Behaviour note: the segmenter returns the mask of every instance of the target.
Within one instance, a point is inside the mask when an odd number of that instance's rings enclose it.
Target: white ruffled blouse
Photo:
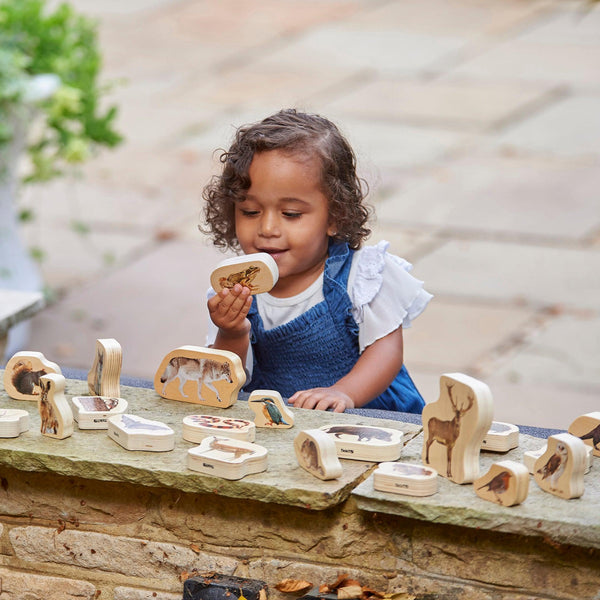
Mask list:
[[[359,346],[360,352],[377,340],[396,330],[400,325],[404,328],[410,327],[412,322],[426,307],[433,296],[423,288],[423,282],[410,275],[412,265],[403,259],[388,253],[389,242],[383,240],[374,246],[368,246],[358,250],[354,254],[348,280],[348,293],[353,305],[352,314],[359,327]],[[255,300],[265,328],[270,329],[283,324],[299,316],[315,305],[324,300],[322,286],[323,274],[305,290],[298,295],[288,298],[276,298],[267,293],[256,295]],[[207,345],[213,344],[218,329],[209,321]],[[209,296],[215,293],[210,289]]]

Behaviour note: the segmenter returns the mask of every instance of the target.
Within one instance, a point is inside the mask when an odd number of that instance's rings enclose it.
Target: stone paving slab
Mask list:
[[[600,186],[600,170],[596,164],[580,164],[565,161],[532,159],[526,160],[494,156],[468,156],[446,161],[430,171],[407,178],[401,190],[395,190],[377,205],[378,219],[388,225],[421,226],[433,227],[447,231],[491,234],[501,234],[513,238],[551,240],[580,240],[595,233],[600,226],[600,205],[594,199]]]
[[[452,240],[422,259],[418,266],[418,277],[427,281],[431,292],[435,294],[484,299],[499,302],[527,302],[540,306],[561,305],[567,308],[596,310],[600,304],[600,281],[592,274],[600,272],[600,252],[566,248],[531,246],[520,244],[480,241]]]
[[[584,476],[585,491],[581,498],[566,500],[545,492],[530,478],[528,497],[519,506],[505,507],[483,500],[475,494],[472,484],[458,485],[438,475],[438,493],[428,497],[418,498],[374,490],[372,475],[351,493],[359,508],[372,512],[388,513],[426,521],[456,525],[476,529],[485,529],[535,537],[545,537],[558,543],[584,547],[600,548],[600,522],[597,517],[600,509],[600,480],[596,471],[600,466],[600,459],[595,456],[593,469]],[[541,439],[519,434],[519,447],[507,453],[482,452],[480,456],[480,475],[485,474],[494,462],[505,460],[522,461],[524,451],[539,449],[546,442]],[[422,433],[405,447],[401,460],[421,465],[421,452],[423,445]]]
[[[3,388],[0,394],[0,406],[25,408],[30,414],[30,429],[17,438],[0,440],[0,463],[24,471],[48,472],[97,480],[135,483],[148,486],[173,488],[188,492],[208,493],[236,498],[244,498],[321,510],[337,505],[348,497],[352,488],[363,479],[373,466],[371,461],[342,460],[344,472],[337,480],[323,481],[312,476],[298,465],[292,443],[299,431],[336,423],[366,424],[396,429],[404,432],[406,442],[420,431],[420,426],[396,421],[291,408],[295,421],[294,428],[283,430],[257,429],[255,442],[269,449],[268,467],[265,472],[249,475],[238,481],[231,481],[190,471],[186,465],[187,450],[197,445],[182,439],[182,421],[184,416],[195,414],[224,415],[223,409],[162,399],[154,390],[122,386],[120,395],[128,401],[128,413],[167,424],[175,431],[175,449],[168,452],[128,451],[112,440],[104,430],[79,430],[76,424],[73,435],[63,440],[52,439],[39,434],[40,420],[35,402],[10,400]],[[87,381],[68,380],[65,394],[69,400],[73,395],[88,395]],[[233,418],[254,418],[245,401],[240,400],[225,412]]]

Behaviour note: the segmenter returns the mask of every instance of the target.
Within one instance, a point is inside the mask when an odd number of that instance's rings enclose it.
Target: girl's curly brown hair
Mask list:
[[[351,248],[358,249],[371,231],[366,226],[371,210],[363,204],[368,188],[366,182],[356,175],[356,157],[348,142],[332,122],[321,116],[300,112],[294,109],[285,109],[257,123],[240,127],[229,150],[222,153],[219,160],[224,164],[221,176],[215,176],[203,190],[205,227],[200,226],[200,230],[210,235],[215,245],[222,248],[239,249],[239,243],[235,234],[235,203],[244,200],[251,183],[248,172],[255,153],[277,149],[291,153],[316,154],[321,162],[321,181],[322,191],[329,200],[329,213],[336,230],[335,239],[347,242]]]

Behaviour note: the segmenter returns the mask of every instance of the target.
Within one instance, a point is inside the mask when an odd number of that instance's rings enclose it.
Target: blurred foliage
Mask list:
[[[102,99],[108,89],[99,84],[101,60],[97,37],[97,27],[94,21],[76,13],[70,5],[62,4],[53,11],[48,11],[45,0],[0,0],[0,152],[12,139],[14,118],[28,118],[27,106],[32,77],[43,75],[54,75],[59,81],[57,89],[45,99],[35,102],[40,114],[30,129],[27,149],[30,160],[28,170],[23,176],[24,181],[43,181],[64,173],[70,165],[83,162],[100,146],[113,147],[121,141],[121,137],[114,127],[117,110],[115,106],[101,109]]]

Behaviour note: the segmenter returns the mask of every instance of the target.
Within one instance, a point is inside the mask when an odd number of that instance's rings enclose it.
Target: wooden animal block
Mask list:
[[[108,429],[108,417],[126,412],[128,405],[127,401],[122,398],[115,398],[99,396],[76,396],[71,399],[74,419],[77,422],[80,429]]]
[[[398,430],[380,427],[348,424],[334,424],[319,428],[333,438],[338,456],[342,458],[379,462],[384,461],[392,461],[399,458],[402,450],[403,433]]]
[[[127,450],[136,451],[149,451],[160,452],[173,450],[175,445],[175,437],[173,429],[164,423],[129,414],[118,414],[108,418],[107,434],[112,439]]]
[[[55,363],[47,360],[43,354],[39,352],[25,351],[15,353],[8,362],[5,369],[3,380],[5,390],[10,397],[17,400],[24,400],[37,401],[40,394],[40,378],[45,375],[52,373],[61,374],[61,368]]]
[[[433,466],[439,474],[446,477],[452,481],[460,484],[473,482],[479,475],[479,455],[482,442],[492,423],[493,409],[492,395],[488,386],[481,381],[460,373],[442,375],[440,379],[440,395],[438,401],[426,405],[423,410],[422,418],[424,434],[422,457],[424,464]]]
[[[529,473],[533,475],[535,470],[535,463],[547,450],[547,444],[544,444],[543,446],[536,450],[527,451],[523,453],[523,462],[528,469]],[[586,445],[586,462],[585,475],[591,470],[593,463],[593,447]]]
[[[249,442],[254,442],[256,429],[255,424],[248,420],[207,415],[189,415],[184,418],[182,431],[184,440],[194,443],[200,443],[204,438],[214,436],[225,437],[233,439],[238,439]]]
[[[505,506],[511,506],[519,504],[525,500],[528,494],[529,486],[529,473],[524,464],[510,460],[496,462],[491,466],[488,472],[474,482],[474,489],[476,494],[483,499]]]
[[[278,268],[274,259],[267,253],[255,253],[253,254],[234,257],[220,262],[210,276],[211,285],[217,294],[224,288],[233,288],[237,283],[249,288],[252,295],[270,291],[278,281]]]
[[[255,415],[254,424],[258,427],[279,428],[284,429],[291,428],[294,424],[294,417],[291,411],[285,404],[279,392],[272,390],[255,390],[249,395],[248,404]]]
[[[73,414],[64,394],[66,381],[63,375],[55,373],[50,373],[40,378],[40,395],[38,399],[38,408],[41,420],[41,433],[46,436],[57,439],[63,439],[73,434]]]
[[[120,344],[114,339],[97,339],[96,344],[94,361],[87,378],[89,391],[90,395],[95,396],[120,397],[120,377],[122,365],[122,350]]]
[[[202,440],[200,445],[188,451],[188,468],[195,471],[231,480],[240,479],[250,474],[261,472],[267,469],[268,457],[268,449],[256,444],[234,439],[215,436],[211,436]]]
[[[23,432],[29,430],[29,414],[27,411],[19,409],[0,409],[0,438],[9,438],[18,437]]]
[[[484,437],[481,447],[482,450],[497,452],[507,452],[519,446],[519,427],[508,423],[493,421],[489,430]]]
[[[568,432],[582,440],[587,445],[593,447],[593,454],[596,456],[600,456],[600,412],[593,412],[581,416],[575,419],[568,428]]]
[[[223,408],[227,408],[236,402],[239,391],[246,381],[246,376],[240,358],[233,352],[195,346],[182,346],[168,353],[162,361],[154,377],[154,387],[157,393],[163,397],[169,399]]]
[[[374,472],[373,477],[373,485],[376,490],[398,494],[423,497],[436,494],[438,486],[438,474],[433,468],[415,464],[400,462],[382,462]]]
[[[337,454],[335,443],[331,436],[319,429],[301,431],[296,437],[294,441],[294,449],[299,466],[304,469],[312,475],[322,480],[326,480],[339,478],[342,474],[343,470]]]
[[[584,475],[586,464],[586,450],[584,442],[580,439],[568,433],[561,433],[549,437],[546,452],[534,464],[534,479],[541,489],[557,496],[568,499],[580,497],[584,491]]]

